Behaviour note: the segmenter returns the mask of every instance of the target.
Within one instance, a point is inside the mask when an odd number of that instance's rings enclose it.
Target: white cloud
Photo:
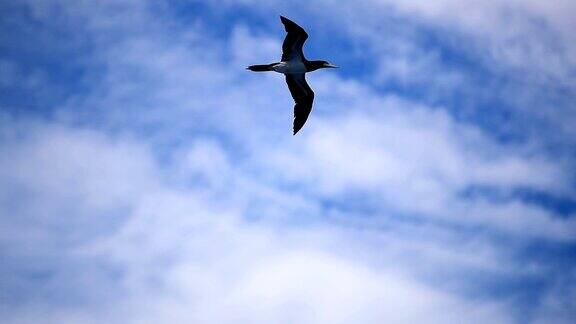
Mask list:
[[[162,172],[142,144],[126,142],[93,132],[36,125],[26,139],[5,151],[18,164],[3,163],[2,180],[12,181],[11,188],[20,187],[27,189],[40,183],[50,184],[49,189],[39,187],[37,194],[42,197],[33,204],[49,217],[32,226],[37,230],[42,230],[47,243],[62,239],[58,252],[69,262],[61,266],[72,269],[74,278],[81,259],[97,268],[119,268],[122,274],[103,283],[111,291],[105,294],[108,298],[122,298],[104,313],[96,306],[82,305],[72,313],[46,310],[55,322],[68,321],[153,322],[168,319],[173,322],[231,322],[243,320],[259,323],[294,320],[313,323],[329,320],[376,322],[386,319],[406,323],[424,318],[441,323],[454,316],[463,316],[481,321],[485,315],[493,319],[504,315],[489,304],[475,311],[469,303],[433,289],[403,274],[389,274],[387,270],[372,267],[360,259],[352,259],[337,252],[339,246],[345,246],[352,236],[342,236],[326,228],[305,233],[292,228],[278,229],[262,224],[248,224],[242,218],[242,205],[215,204],[200,191],[175,189],[163,185]],[[15,248],[30,238],[39,239],[5,227],[4,246]],[[93,216],[85,225],[77,228],[54,224],[71,224],[68,210],[71,199],[77,199],[76,217]],[[101,233],[86,232],[84,226],[91,226],[119,216],[119,224]],[[193,152],[212,151],[212,155],[222,154],[212,144],[199,142]],[[99,283],[82,276],[71,280],[91,289],[97,289]],[[50,252],[50,246],[38,246],[34,258]],[[39,321],[33,316],[34,308],[24,308],[23,318],[31,316],[30,322]],[[447,315],[434,311],[439,307],[454,307],[454,313]],[[189,168],[203,171],[207,166],[198,159]],[[237,188],[235,195],[249,194],[251,187]],[[15,257],[27,258],[22,249],[14,249]],[[111,207],[127,207],[127,212],[111,212]],[[42,163],[48,153],[53,168]],[[52,264],[49,271],[62,272],[59,266]],[[65,284],[63,289],[78,290],[74,285]],[[81,299],[90,295],[90,290],[80,293]],[[18,160],[16,156],[25,156],[31,158],[26,161]],[[324,247],[327,242],[337,244],[329,249]],[[11,214],[14,210],[4,208],[3,214]],[[127,184],[134,185],[130,190],[122,190]],[[33,174],[34,169],[41,170],[43,174]],[[304,310],[295,314],[294,307]],[[70,234],[79,231],[81,236]]]

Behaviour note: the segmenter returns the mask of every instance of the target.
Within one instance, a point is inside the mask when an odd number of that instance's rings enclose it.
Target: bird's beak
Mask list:
[[[339,68],[339,67],[330,63],[326,65],[326,67],[331,68]]]

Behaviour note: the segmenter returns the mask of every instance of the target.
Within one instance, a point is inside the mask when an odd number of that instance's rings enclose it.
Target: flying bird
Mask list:
[[[314,71],[323,68],[336,68],[338,67],[324,60],[307,61],[303,53],[303,46],[308,36],[304,29],[286,17],[280,16],[281,21],[284,26],[287,33],[282,46],[282,54],[281,61],[275,63],[260,65],[253,65],[246,68],[249,70],[259,72],[274,71],[285,75],[287,85],[295,102],[294,111],[293,132],[294,136],[304,125],[312,109],[314,97],[314,92],[307,83],[305,77],[305,73]]]

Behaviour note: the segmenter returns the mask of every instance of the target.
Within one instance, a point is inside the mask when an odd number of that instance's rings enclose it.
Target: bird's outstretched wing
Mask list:
[[[287,33],[282,46],[282,52],[283,50],[281,61],[289,61],[295,59],[300,60],[304,60],[303,50],[303,46],[308,36],[304,29],[292,21],[282,16],[280,16],[282,22],[284,26]]]
[[[312,109],[314,97],[314,93],[307,83],[305,77],[305,73],[300,74],[286,74],[286,83],[295,102],[293,127],[294,135],[303,127]]]

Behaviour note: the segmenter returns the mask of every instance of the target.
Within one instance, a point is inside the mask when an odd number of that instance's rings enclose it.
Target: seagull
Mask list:
[[[304,57],[303,50],[303,46],[308,36],[304,29],[286,17],[280,16],[280,20],[284,26],[287,33],[282,46],[282,54],[281,61],[275,63],[260,65],[252,65],[246,68],[251,71],[258,72],[274,71],[285,75],[287,85],[295,102],[294,111],[293,132],[294,136],[304,125],[311,111],[314,97],[314,92],[307,83],[305,77],[305,73],[314,71],[323,68],[336,68],[338,67],[324,60],[309,61]]]

